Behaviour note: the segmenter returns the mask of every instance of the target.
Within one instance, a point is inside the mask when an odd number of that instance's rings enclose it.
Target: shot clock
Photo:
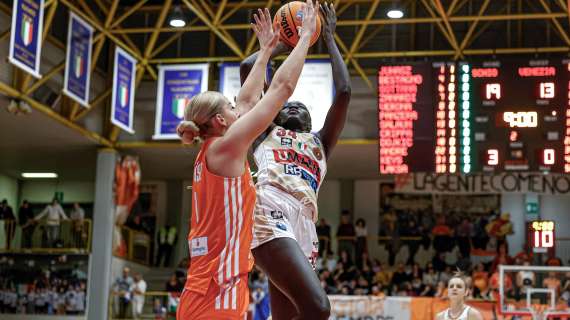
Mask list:
[[[436,63],[416,63],[380,66],[378,74],[379,170],[381,174],[393,174],[415,172],[457,173],[486,172],[490,173],[535,171],[561,173],[570,173],[570,60],[533,60]]]
[[[555,242],[555,222],[548,220],[539,220],[529,223],[529,241],[534,253],[535,252],[545,252],[549,249],[554,248]]]

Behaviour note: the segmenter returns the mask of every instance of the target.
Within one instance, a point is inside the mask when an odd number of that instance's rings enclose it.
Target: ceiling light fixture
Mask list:
[[[180,28],[186,26],[186,19],[180,5],[176,5],[173,10],[169,18],[169,24],[171,27]]]
[[[22,173],[22,177],[25,178],[56,178],[58,177],[57,173],[49,172],[38,172],[34,173]]]
[[[403,17],[404,15],[403,11],[399,9],[392,9],[387,12],[387,14],[388,18],[395,19],[399,19]]]

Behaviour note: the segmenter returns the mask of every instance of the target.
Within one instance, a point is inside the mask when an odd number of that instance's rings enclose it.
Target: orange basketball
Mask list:
[[[299,39],[297,28],[302,25],[302,10],[306,3],[299,1],[292,1],[282,6],[277,12],[274,17],[274,26],[280,29],[280,38],[283,42],[292,47],[295,47]],[[312,37],[310,45],[312,46],[319,38],[321,30],[321,19],[319,15],[317,15],[317,22],[316,31]]]

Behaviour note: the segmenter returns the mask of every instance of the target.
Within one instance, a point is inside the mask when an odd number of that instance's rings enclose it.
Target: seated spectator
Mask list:
[[[349,251],[343,250],[341,251],[340,252],[340,256],[338,262],[343,264],[344,268],[349,269],[354,266],[353,260],[352,259],[348,252]]]
[[[500,264],[507,265],[511,265],[515,262],[514,261],[508,254],[508,248],[505,242],[498,247],[498,251],[497,255],[493,261],[491,268],[491,272],[494,272]]]
[[[405,271],[405,267],[403,263],[400,263],[397,268],[392,277],[392,283],[398,285],[398,286],[402,284],[411,280]]]
[[[560,294],[561,286],[562,285],[561,281],[557,276],[556,278],[557,273],[555,272],[548,272],[548,276],[543,280],[542,285],[543,287],[554,290],[556,293],[557,298]]]
[[[481,298],[488,297],[489,281],[489,277],[488,273],[484,269],[483,263],[479,263],[475,266],[475,270],[473,273],[473,294],[475,298]]]
[[[422,278],[422,280],[423,284],[431,286],[431,288],[435,288],[438,280],[438,274],[436,273],[434,268],[432,264],[430,262],[427,267],[427,271],[423,273]]]
[[[452,237],[451,239],[452,234],[452,230],[448,227],[446,223],[445,216],[441,215],[437,219],[437,223],[432,230],[433,240],[433,245],[436,251],[440,253],[445,252],[451,249],[453,244]]]
[[[526,293],[529,288],[534,288],[536,284],[535,273],[529,270],[522,270],[518,272],[517,273],[516,278],[516,282],[517,290],[521,292],[517,292],[517,296],[521,299],[521,296],[526,296]],[[528,266],[531,264],[527,261],[524,261],[523,264],[524,266]]]
[[[422,244],[415,255],[414,260],[417,264],[418,263],[421,268],[426,268],[427,264],[432,262],[432,261],[435,256],[436,252],[432,246],[431,245],[431,241],[427,236],[426,239],[422,240]]]
[[[383,263],[378,272],[376,272],[375,277],[375,282],[379,284],[384,287],[389,287],[389,286],[392,282],[392,278],[393,274],[391,271],[390,272],[386,263]]]
[[[167,281],[165,286],[166,292],[171,293],[176,293],[181,294],[181,293],[183,289],[183,285],[178,279],[176,275],[177,274],[172,274],[168,281]]]
[[[489,282],[489,286],[491,291],[489,295],[491,299],[498,301],[499,295],[500,274],[497,269],[491,276]],[[514,296],[513,287],[513,282],[509,274],[505,272],[503,279],[503,284],[504,292],[509,298]]]

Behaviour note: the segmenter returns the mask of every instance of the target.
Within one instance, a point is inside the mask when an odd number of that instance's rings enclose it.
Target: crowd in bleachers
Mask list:
[[[9,256],[0,256],[0,313],[35,314],[62,315],[75,315],[84,314],[86,305],[86,284],[87,280],[86,265],[86,257],[74,258],[69,262],[67,256]]]

